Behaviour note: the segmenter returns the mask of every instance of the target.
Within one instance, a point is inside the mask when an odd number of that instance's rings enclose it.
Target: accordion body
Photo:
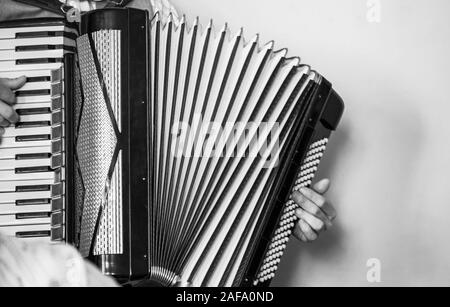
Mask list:
[[[63,128],[64,176],[60,181],[60,197],[48,197],[52,200],[62,198],[65,208],[56,207],[49,211],[50,238],[60,233],[59,238],[75,245],[83,255],[97,264],[105,274],[113,276],[123,283],[151,283],[167,286],[267,286],[273,278],[297,220],[295,213],[297,206],[290,197],[292,192],[311,184],[332,133],[337,127],[343,112],[343,103],[328,81],[297,58],[288,58],[286,50],[274,50],[273,42],[261,46],[257,37],[246,42],[241,31],[233,35],[227,27],[217,32],[210,23],[203,29],[197,20],[192,24],[170,17],[166,20],[157,15],[150,19],[147,12],[133,9],[106,9],[91,12],[83,16],[76,41],[77,51],[64,52],[64,77],[72,80],[64,92],[65,101]],[[1,177],[0,187],[13,179]],[[0,205],[7,192],[0,190]],[[52,167],[52,173],[57,172],[62,167]],[[51,193],[57,183],[49,183]],[[25,70],[17,68],[16,76]],[[0,144],[0,164],[3,149]]]

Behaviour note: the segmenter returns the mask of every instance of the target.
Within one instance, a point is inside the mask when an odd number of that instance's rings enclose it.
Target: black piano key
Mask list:
[[[25,80],[27,80],[27,83],[38,82],[50,82],[51,80],[52,79],[48,76],[44,76],[40,77],[29,77]]]
[[[51,200],[49,199],[28,199],[24,200],[16,200],[16,206],[26,206],[43,205],[50,204]]]
[[[32,128],[49,126],[51,125],[50,121],[37,121],[35,122],[20,122],[15,125],[16,129],[27,128]]]
[[[30,231],[26,232],[17,232],[16,234],[16,238],[33,238],[50,237],[51,235],[51,231]]]
[[[23,174],[36,173],[40,173],[52,171],[49,166],[45,166],[41,167],[32,167],[16,168],[15,173],[18,174]]]
[[[27,109],[17,109],[16,111],[19,116],[28,115],[34,115],[47,114],[51,113],[51,109],[49,108],[31,108]]]
[[[53,37],[64,37],[75,40],[77,39],[77,35],[76,34],[62,31],[40,31],[38,32],[28,32],[16,33],[15,38],[18,39],[40,38]]]
[[[48,89],[43,89],[45,90],[36,90],[20,91],[20,90],[15,92],[16,97],[22,97],[39,96],[50,95],[51,93],[52,92]]]
[[[28,142],[39,141],[43,141],[50,140],[51,139],[50,135],[32,135],[28,136],[18,136],[15,138],[16,142]]]
[[[19,220],[31,219],[44,218],[49,218],[51,215],[51,213],[47,212],[37,212],[35,213],[20,213],[16,214],[16,219]]]
[[[16,60],[16,65],[36,64],[45,64],[58,63],[62,63],[63,61],[63,59],[57,58],[43,58],[41,59],[24,59]]]
[[[74,47],[62,45],[33,45],[31,46],[20,46],[16,47],[16,52],[38,51],[53,50],[64,50],[72,52],[76,52],[76,48]]]
[[[50,158],[51,156],[51,154],[49,153],[38,153],[34,154],[22,154],[16,155],[15,160],[26,160],[43,159]]]
[[[16,187],[16,192],[41,192],[50,191],[51,188],[50,185],[38,185],[34,186],[20,186]]]

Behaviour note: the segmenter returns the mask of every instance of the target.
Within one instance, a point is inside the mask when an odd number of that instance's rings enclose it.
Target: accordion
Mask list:
[[[14,127],[8,127],[0,142],[0,231],[27,240],[44,240],[74,244],[81,253],[99,266],[103,272],[125,284],[151,284],[167,286],[267,286],[273,278],[297,220],[295,213],[298,205],[290,198],[292,192],[311,185],[331,134],[338,126],[345,106],[328,81],[297,58],[288,58],[286,49],[274,50],[274,43],[260,44],[258,37],[245,41],[242,30],[234,34],[226,27],[216,32],[211,22],[203,28],[197,20],[191,24],[185,20],[157,14],[151,19],[146,11],[131,9],[104,9],[87,13],[77,28],[59,20],[30,20],[0,25],[0,79],[27,75],[28,83],[18,91],[16,109],[22,120]]]

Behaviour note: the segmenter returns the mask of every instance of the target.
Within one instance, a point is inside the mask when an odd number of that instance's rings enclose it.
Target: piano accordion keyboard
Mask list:
[[[62,23],[50,22],[48,26],[40,24],[31,24],[21,27],[0,26],[0,78],[15,78],[26,75],[28,81],[22,88],[16,91],[16,103],[13,107],[20,117],[19,121],[15,126],[6,127],[4,133],[0,138],[0,232],[28,241],[56,242],[65,240],[65,175],[66,171],[65,158],[65,99],[64,60],[66,55],[75,52],[77,31],[66,26]]]

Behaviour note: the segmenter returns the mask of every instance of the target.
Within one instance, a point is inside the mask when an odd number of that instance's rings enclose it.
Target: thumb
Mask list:
[[[16,90],[19,89],[24,86],[27,80],[28,79],[24,76],[21,77],[13,79],[2,79],[2,83],[7,87],[12,90]]]
[[[331,184],[329,179],[323,179],[316,183],[313,188],[317,193],[321,194],[325,194],[329,189]]]

